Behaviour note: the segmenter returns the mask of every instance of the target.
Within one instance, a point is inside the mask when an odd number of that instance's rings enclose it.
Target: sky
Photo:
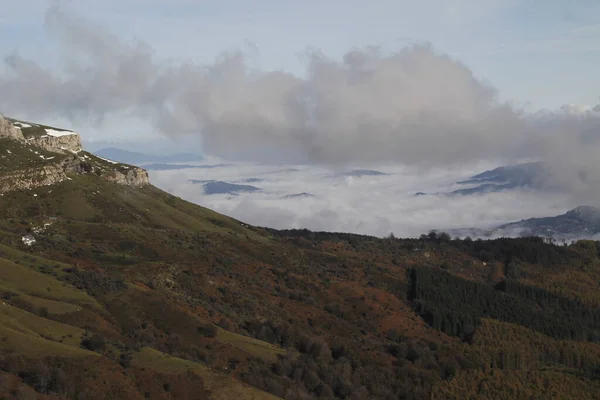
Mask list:
[[[324,0],[289,1],[259,0],[250,2],[242,0],[182,0],[160,1],[156,0],[94,1],[0,0],[0,36],[11,39],[0,42],[0,55],[10,54],[14,50],[45,65],[55,65],[60,57],[56,42],[44,25],[45,12],[50,5],[62,4],[63,8],[95,25],[102,26],[123,40],[131,41],[138,39],[146,42],[160,59],[185,60],[203,64],[210,63],[224,51],[243,49],[254,55],[253,65],[266,70],[281,69],[300,75],[304,73],[303,53],[308,49],[316,49],[333,58],[338,58],[354,47],[380,46],[390,53],[414,42],[429,42],[437,49],[459,60],[472,69],[475,75],[492,83],[498,90],[501,99],[529,105],[532,109],[557,108],[564,104],[598,104],[600,95],[600,81],[594,78],[600,65],[600,4],[593,0],[580,0],[573,2],[557,0],[427,0],[418,2],[401,0]]]

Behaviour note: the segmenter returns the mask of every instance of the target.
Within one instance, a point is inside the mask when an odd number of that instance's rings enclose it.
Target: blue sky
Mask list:
[[[317,49],[331,57],[339,57],[355,46],[375,45],[391,52],[416,41],[427,41],[472,69],[475,75],[490,82],[498,91],[501,99],[531,104],[531,109],[556,108],[563,104],[598,104],[600,95],[600,81],[597,76],[600,65],[600,2],[587,0],[571,2],[560,0],[478,0],[420,1],[386,0],[364,1],[354,0],[254,1],[234,0],[202,1],[180,0],[136,0],[106,1],[79,0],[60,2],[75,14],[107,29],[124,40],[141,39],[153,48],[158,58],[209,63],[223,51],[241,49],[253,52],[255,66],[265,69],[282,69],[299,74],[303,73],[302,53],[307,49]],[[0,0],[0,36],[5,39],[0,42],[0,54],[5,55],[16,49],[23,55],[48,66],[56,62],[55,41],[44,29],[44,14],[50,2],[43,0]]]

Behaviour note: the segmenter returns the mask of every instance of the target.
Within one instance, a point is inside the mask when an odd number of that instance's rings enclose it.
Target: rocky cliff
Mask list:
[[[0,116],[0,193],[56,184],[67,179],[69,174],[91,174],[118,184],[138,187],[142,187],[150,183],[147,171],[140,168],[104,159],[96,156],[83,150],[80,136],[75,132],[22,122]]]
[[[13,125],[10,121],[6,119],[0,114],[0,137],[6,137],[18,140],[24,140],[24,137],[20,129]]]
[[[15,190],[32,189],[38,187],[52,185],[64,181],[67,177],[66,171],[62,165],[50,165],[42,168],[22,170],[0,174],[0,193],[4,193]]]
[[[48,135],[28,138],[27,141],[36,146],[44,149],[48,151],[59,153],[78,152],[83,149],[81,141],[80,135],[76,133],[71,133],[58,136],[54,136]]]
[[[121,171],[115,171],[110,174],[106,175],[106,179],[115,183],[119,184],[132,186],[137,187],[142,187],[149,184],[149,177],[147,171],[143,169],[135,167],[131,167],[127,172]]]

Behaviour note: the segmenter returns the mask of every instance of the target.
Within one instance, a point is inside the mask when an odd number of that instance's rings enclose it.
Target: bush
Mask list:
[[[445,270],[449,270],[451,267],[450,263],[447,261],[445,260],[441,263],[440,268]]]
[[[207,323],[197,327],[198,333],[205,337],[212,338],[216,336],[218,330],[215,326],[209,323]]]
[[[91,337],[83,339],[81,343],[82,347],[89,350],[97,352],[101,352],[105,350],[106,346],[106,342],[105,342],[104,338],[96,334],[95,334],[91,336]]]
[[[80,270],[76,268],[71,268],[70,273],[63,278],[79,289],[85,290],[93,296],[114,292],[126,289],[127,285],[122,278],[109,275],[104,273],[91,270]]]
[[[420,355],[417,349],[411,346],[411,347],[408,348],[406,355],[407,360],[411,362],[413,362],[417,361],[420,357]]]

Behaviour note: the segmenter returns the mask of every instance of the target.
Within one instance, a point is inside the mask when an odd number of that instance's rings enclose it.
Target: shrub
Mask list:
[[[89,350],[97,352],[101,352],[105,350],[106,344],[104,338],[96,334],[95,334],[91,336],[91,337],[83,339],[81,343],[82,347]]]
[[[217,328],[213,325],[209,323],[207,323],[197,327],[198,333],[205,337],[212,338],[216,336],[217,332]]]

